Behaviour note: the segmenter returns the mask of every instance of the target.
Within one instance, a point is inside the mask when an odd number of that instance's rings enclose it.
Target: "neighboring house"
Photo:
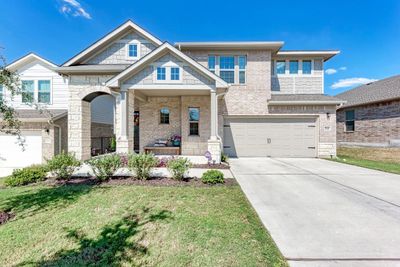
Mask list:
[[[0,86],[0,97],[12,105],[16,110],[18,118],[22,122],[21,131],[23,143],[23,148],[15,137],[0,132],[0,176],[10,173],[12,169],[29,165],[41,163],[44,159],[48,159],[64,150],[68,152],[68,119],[67,121],[69,95],[67,78],[62,76],[55,71],[56,65],[47,60],[32,53],[23,57],[8,65],[7,68],[18,73],[21,85],[22,94],[11,97],[11,92]],[[113,133],[113,98],[102,97],[97,99],[92,108],[92,139],[94,143],[98,142],[100,136],[112,137]]]
[[[54,70],[67,80],[69,93],[68,106],[68,151],[74,152],[79,159],[88,159],[91,154],[91,123],[93,119],[90,110],[97,98],[106,95],[115,98],[114,132],[117,140],[117,152],[128,153],[135,149],[143,151],[145,146],[152,146],[159,139],[167,139],[175,134],[182,136],[181,155],[202,155],[209,151],[214,161],[219,162],[222,151],[232,157],[259,156],[288,157],[326,157],[336,154],[336,106],[342,102],[336,98],[324,95],[324,62],[340,52],[336,51],[282,51],[283,42],[213,42],[177,43],[173,46],[159,39],[129,20],[76,55]]]
[[[337,111],[337,140],[339,145],[385,146],[400,146],[400,75],[398,75],[361,86],[337,95],[336,97],[347,101]]]

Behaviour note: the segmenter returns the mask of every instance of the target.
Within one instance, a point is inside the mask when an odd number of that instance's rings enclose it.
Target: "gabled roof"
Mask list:
[[[130,20],[129,20],[124,23],[91,45],[72,58],[66,62],[61,66],[70,66],[76,64],[91,55],[95,54],[95,52],[104,47],[118,37],[130,30],[134,30],[141,34],[152,42],[157,45],[161,45],[162,43],[160,40]]]
[[[398,76],[389,77],[378,81],[363,85],[336,95],[336,97],[348,101],[341,108],[356,106],[384,101],[395,99],[400,99],[400,75],[396,75]]]
[[[57,65],[41,57],[36,54],[31,52],[31,53],[28,54],[14,61],[7,66],[8,69],[13,71],[17,70],[20,66],[23,66],[32,62],[36,60],[40,61],[45,64],[49,66],[51,68],[56,68],[57,66]]]
[[[216,81],[216,88],[228,88],[228,84],[218,76],[210,71],[202,65],[174,47],[166,42],[154,50],[138,61],[134,63],[129,67],[117,75],[106,82],[106,86],[113,87],[119,87],[121,81],[132,75],[137,70],[156,59],[166,51],[170,52],[190,65],[197,70],[202,74],[207,77],[215,81]]]

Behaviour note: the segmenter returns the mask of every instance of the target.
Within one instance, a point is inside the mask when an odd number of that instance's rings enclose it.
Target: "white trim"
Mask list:
[[[157,45],[161,45],[162,43],[159,39],[155,37],[133,22],[129,20],[123,24],[90,46],[72,58],[62,65],[63,66],[68,66],[72,65],[76,63],[81,59],[94,51],[100,46],[103,45],[116,36],[125,30],[129,28],[131,28],[150,40],[155,44]]]
[[[205,67],[185,54],[178,50],[168,43],[165,43],[159,47],[148,54],[140,60],[106,82],[106,86],[111,87],[120,87],[120,81],[127,77],[136,70],[140,69],[141,67],[157,57],[161,53],[166,50],[167,50],[188,63],[206,77],[210,78],[216,81],[216,88],[228,88],[229,86],[228,84],[215,74],[211,72]]]
[[[195,85],[175,84],[155,84],[143,85],[139,84],[133,85],[125,84],[121,86],[121,90],[137,89],[150,90],[161,90],[159,89],[168,90],[173,90],[177,89],[188,90],[204,90],[213,91],[216,89],[215,86],[203,85]]]
[[[136,60],[140,58],[141,54],[141,43],[139,41],[135,40],[130,40],[132,41],[126,42],[125,46],[126,54],[126,59],[131,60]],[[137,49],[137,55],[132,57],[130,56],[129,55],[129,46],[131,45],[136,45]]]
[[[269,42],[259,41],[260,42],[254,41],[256,42],[177,42],[173,45],[180,50],[183,48],[186,49],[204,49],[208,50],[217,49],[217,50],[226,49],[269,49],[274,51],[278,51],[285,43],[281,41],[273,41]]]
[[[320,51],[279,51],[277,52],[277,56],[320,56],[322,57],[324,61],[328,60],[334,56],[341,53],[340,52],[339,50],[322,50]]]
[[[306,105],[312,105],[329,104],[334,104],[338,105],[343,103],[343,101],[268,101],[268,105]]]
[[[52,68],[56,68],[57,66],[49,61],[33,53],[31,53],[15,61],[7,66],[7,69],[13,70],[17,69],[18,66],[22,64],[25,64],[26,61],[33,60],[38,60],[51,67]]]
[[[22,91],[22,81],[33,81],[34,87],[34,94],[33,101],[34,102],[30,103],[23,102],[22,97],[22,93],[21,96],[21,101],[20,105],[25,105],[23,106],[31,107],[33,103],[41,106],[52,105],[53,103],[53,77],[48,77],[28,76],[24,76],[20,78],[20,80],[21,84],[19,85],[21,88],[21,93]],[[49,80],[50,82],[50,102],[48,103],[44,103],[38,102],[38,94],[39,92],[38,81]]]

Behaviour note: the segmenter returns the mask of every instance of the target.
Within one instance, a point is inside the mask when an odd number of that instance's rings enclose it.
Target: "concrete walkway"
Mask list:
[[[288,260],[291,266],[400,266],[400,176],[320,159],[283,159],[261,158],[231,159],[232,171],[251,203],[283,254]]]

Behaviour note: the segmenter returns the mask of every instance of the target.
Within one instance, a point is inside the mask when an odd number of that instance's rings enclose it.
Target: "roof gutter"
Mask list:
[[[271,105],[337,105],[345,103],[347,101],[269,101],[268,104]]]

